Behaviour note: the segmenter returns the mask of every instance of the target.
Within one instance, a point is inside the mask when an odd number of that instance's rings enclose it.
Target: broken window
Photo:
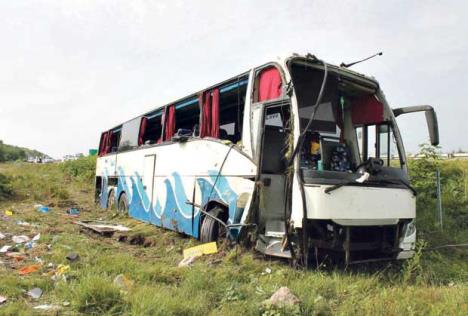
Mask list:
[[[185,133],[189,133],[195,136],[198,136],[199,131],[200,113],[200,109],[198,101],[198,98],[194,97],[182,102],[175,105],[175,115],[174,113],[175,127],[173,133],[177,132],[181,130]],[[172,113],[168,113],[168,123],[170,123]],[[172,109],[168,109],[169,111]]]
[[[149,144],[153,144],[162,142],[162,133],[163,129],[162,124],[163,122],[162,117],[163,111],[164,110],[160,109],[142,118],[140,128],[139,141],[139,145]]]
[[[219,120],[219,138],[223,140],[228,140],[234,143],[240,142],[241,138],[243,122],[244,107],[247,89],[248,77],[247,76],[239,78],[234,82],[224,85],[219,88],[220,94],[219,109],[220,107]]]
[[[119,145],[119,151],[123,151],[130,150],[138,146],[138,142],[140,126],[140,122],[143,120],[139,117],[122,124],[121,135]]]
[[[108,136],[106,153],[112,153],[117,152],[120,140],[121,134],[121,126],[110,131],[109,132]]]

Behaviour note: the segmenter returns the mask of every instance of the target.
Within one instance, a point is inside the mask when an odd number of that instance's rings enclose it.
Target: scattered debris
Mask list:
[[[69,208],[66,212],[67,215],[78,217],[80,214],[80,210],[77,208]]]
[[[41,266],[38,264],[35,264],[31,265],[24,267],[19,270],[19,274],[21,275],[25,275],[38,271]]]
[[[26,293],[26,294],[34,299],[39,299],[42,295],[43,292],[42,289],[38,288],[34,288],[32,289]]]
[[[193,264],[197,257],[198,256],[193,256],[185,258],[184,258],[179,262],[178,267],[187,267]]]
[[[0,240],[5,238],[6,236],[2,233],[0,231]]]
[[[16,224],[20,226],[29,227],[36,227],[39,225],[29,223],[29,222],[24,221],[20,220],[19,220],[15,222],[17,223]]]
[[[1,248],[0,249],[0,253],[5,253],[13,246],[6,245]]]
[[[27,258],[26,257],[20,253],[18,252],[7,252],[6,255],[8,257],[13,258],[18,262],[23,260]]]
[[[31,239],[27,236],[23,235],[18,235],[20,236],[14,236],[12,237],[12,241],[17,244],[19,244],[24,243],[29,241]]]
[[[42,206],[36,209],[38,210],[38,211],[42,213],[48,213],[50,210],[50,208],[46,206]]]
[[[64,306],[65,306],[65,307],[70,305],[70,302],[69,301],[65,301],[61,304]]]
[[[7,298],[5,297],[0,295],[0,305],[6,302],[7,300]]]
[[[66,257],[66,259],[67,259],[72,262],[78,260],[80,258],[78,254],[74,252],[69,253]]]
[[[208,243],[202,244],[194,247],[188,248],[183,250],[183,253],[184,259],[191,257],[196,257],[208,254],[213,254],[218,252],[216,242],[210,242]]]
[[[119,231],[120,232],[126,232],[131,230],[129,228],[119,224],[115,225],[117,224],[106,223],[98,221],[79,221],[74,223],[83,227],[91,230],[95,232],[104,236],[112,236],[115,232]]]
[[[47,304],[43,304],[41,305],[35,306],[34,309],[39,310],[49,311],[52,310],[56,310],[60,309],[60,306],[56,305]]]
[[[13,216],[13,211],[11,210],[5,210],[4,214],[7,216]]]
[[[273,273],[272,272],[272,269],[268,267],[266,268],[265,269],[263,273],[262,271],[262,275],[269,274]]]
[[[120,274],[116,276],[113,281],[114,285],[115,285],[120,288],[127,291],[128,290],[133,286],[133,282],[124,275],[122,274]]]
[[[295,305],[300,303],[300,300],[286,287],[282,287],[279,289],[268,299],[264,302],[280,307],[280,306],[291,305]]]
[[[60,276],[70,271],[70,266],[68,265],[59,264],[57,267],[56,271],[56,275]]]

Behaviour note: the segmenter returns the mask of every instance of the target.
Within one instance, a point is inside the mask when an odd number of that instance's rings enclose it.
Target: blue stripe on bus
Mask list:
[[[164,180],[164,184],[166,192],[165,204],[162,206],[159,198],[156,198],[156,202],[152,205],[141,180],[141,176],[137,173],[130,178],[131,184],[131,189],[127,184],[125,175],[123,168],[119,168],[119,181],[116,194],[116,198],[123,192],[127,193],[127,197],[129,204],[129,215],[133,218],[187,234],[197,238],[199,237],[200,212],[197,208],[193,214],[193,223],[192,220],[192,206],[185,201],[190,200],[186,195],[181,175],[175,172],[170,175],[174,180],[174,186],[168,177]],[[217,177],[217,171],[209,171],[209,177],[197,177],[195,182],[200,189],[201,195],[202,205],[214,200],[227,204],[229,209],[229,217],[228,222],[233,223],[236,218],[240,218],[238,212],[243,210],[238,210],[236,205],[238,196],[232,189],[224,176]],[[107,204],[107,196],[101,202],[101,207]],[[103,182],[107,184],[107,177],[104,177]],[[216,181],[216,187],[212,187]]]
[[[222,87],[220,87],[220,93],[224,93],[230,91],[248,83],[248,81],[246,78],[245,80],[241,80],[241,81],[226,85]]]
[[[179,109],[184,107],[198,103],[198,98],[193,98],[195,99],[191,99],[186,101],[182,103],[176,104],[175,109]]]

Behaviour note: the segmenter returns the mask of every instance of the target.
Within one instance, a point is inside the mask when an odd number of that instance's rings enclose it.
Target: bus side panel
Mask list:
[[[236,149],[231,149],[226,145],[215,141],[195,140],[182,144],[178,143],[152,147],[119,154],[117,161],[118,182],[116,197],[125,191],[129,204],[129,215],[134,218],[186,234],[198,238],[201,212],[198,208],[193,206],[191,202],[195,201],[199,206],[214,200],[226,206],[229,211],[229,223],[239,222],[243,216],[243,212],[253,191],[256,168],[252,161]],[[149,169],[145,167],[145,159],[154,155],[154,174],[145,174]],[[224,170],[218,175],[222,164]]]
[[[146,149],[132,151],[118,154],[117,165],[118,183],[116,197],[119,198],[123,192],[125,193],[127,198],[129,209],[129,215],[134,218],[146,222],[150,222],[151,203],[149,191],[149,188],[145,188],[143,184],[143,171],[144,157],[152,151],[155,151],[150,148]],[[144,175],[151,177],[154,175]]]

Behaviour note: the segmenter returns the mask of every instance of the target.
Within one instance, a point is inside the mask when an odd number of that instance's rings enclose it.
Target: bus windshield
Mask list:
[[[301,63],[292,63],[290,68],[294,89],[298,103],[299,123],[302,134],[313,114],[314,119],[305,134],[303,145],[300,152],[300,166],[304,173],[320,178],[349,179],[366,162],[373,158],[381,159],[382,169],[392,169],[402,171],[402,161],[398,150],[399,146],[394,133],[395,125],[392,117],[385,113],[385,105],[377,98],[375,90],[351,80],[334,72],[329,73],[322,99],[319,105],[315,108],[318,95],[323,78],[323,70]],[[398,177],[405,172],[390,172]]]

